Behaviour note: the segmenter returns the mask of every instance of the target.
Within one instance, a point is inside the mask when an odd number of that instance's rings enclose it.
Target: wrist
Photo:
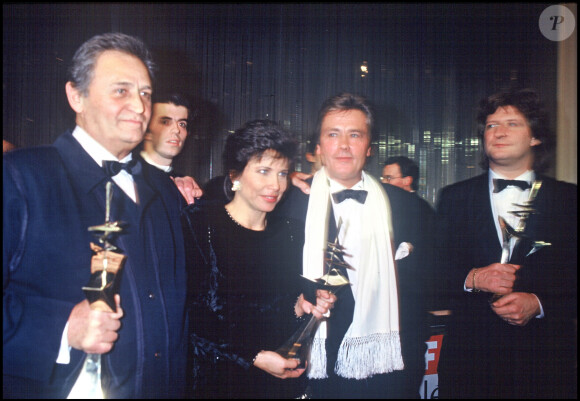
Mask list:
[[[472,292],[480,292],[480,291],[476,286],[476,277],[478,269],[479,268],[475,268],[473,269],[472,282]]]
[[[264,350],[262,350],[258,352],[254,357],[252,361],[252,365],[255,366],[256,366],[256,362],[259,356],[263,351]]]
[[[300,319],[303,317],[304,313],[304,312],[301,306],[300,307],[302,295],[300,295],[297,299],[294,306],[294,312],[296,319]]]

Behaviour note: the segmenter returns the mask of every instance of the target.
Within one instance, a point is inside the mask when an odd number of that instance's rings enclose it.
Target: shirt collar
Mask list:
[[[345,187],[345,186],[330,178],[328,178],[329,181],[330,193],[335,193],[348,188]],[[365,175],[363,170],[361,180],[349,189],[357,190],[361,190],[364,189],[364,181]]]
[[[119,161],[124,163],[132,160],[132,154],[130,153],[124,158],[121,160],[119,160],[101,144],[88,134],[84,129],[77,125],[73,131],[72,135],[79,143],[82,147],[95,161],[99,166],[102,166],[102,160],[108,160]]]
[[[171,172],[173,168],[171,165],[167,166],[161,165],[153,161],[151,157],[143,150],[140,154],[143,159],[148,163],[161,170],[167,172],[165,173],[169,173]]]
[[[535,179],[535,174],[533,170],[527,170],[527,171],[518,176],[519,177],[514,178],[514,180],[520,180],[525,181],[531,184]],[[494,186],[493,185],[493,180],[498,178],[501,179],[506,179],[508,178],[498,173],[491,169],[489,169],[489,186],[491,191],[493,191]]]

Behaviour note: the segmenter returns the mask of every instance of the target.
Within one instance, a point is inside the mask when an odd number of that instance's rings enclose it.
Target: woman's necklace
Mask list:
[[[224,208],[227,214],[234,223],[241,227],[244,227],[236,220],[235,220],[229,212],[227,208],[224,205]]]
[[[264,228],[261,230],[257,230],[250,228],[245,227],[245,226],[240,223],[235,219],[233,217],[228,210],[227,207],[224,206],[226,213],[233,222],[237,225],[244,228],[254,231],[264,231],[267,225],[267,221],[264,222]]]

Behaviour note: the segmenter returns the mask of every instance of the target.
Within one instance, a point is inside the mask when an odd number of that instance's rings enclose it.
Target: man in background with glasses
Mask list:
[[[381,182],[397,186],[409,192],[414,192],[418,189],[419,169],[417,164],[411,159],[404,156],[392,156],[385,161],[382,173]]]

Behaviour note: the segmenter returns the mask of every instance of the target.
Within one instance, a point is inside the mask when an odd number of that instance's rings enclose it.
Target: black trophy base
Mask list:
[[[88,285],[82,288],[88,301],[92,309],[94,309],[111,312],[116,312],[116,303],[114,297],[114,295],[118,293],[119,281],[116,274],[112,273],[106,273],[103,281],[103,271],[98,271],[91,275]]]

